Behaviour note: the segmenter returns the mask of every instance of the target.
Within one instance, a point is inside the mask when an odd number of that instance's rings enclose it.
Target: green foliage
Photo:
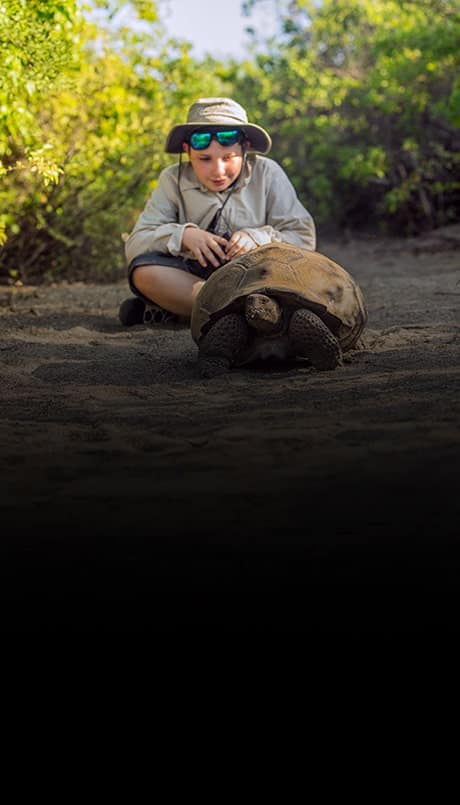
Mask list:
[[[98,5],[106,17],[89,23],[78,17],[79,35],[77,49],[82,53],[79,68],[70,78],[67,68],[56,68],[52,83],[44,74],[41,84],[42,90],[29,100],[27,114],[34,125],[33,138],[26,139],[9,128],[8,145],[15,162],[6,168],[0,196],[0,210],[8,237],[0,253],[0,269],[4,275],[28,281],[50,280],[61,277],[111,279],[124,273],[123,235],[130,230],[162,170],[173,159],[164,153],[164,144],[169,127],[184,117],[186,109],[198,94],[220,92],[223,83],[210,72],[204,74],[197,70],[185,43],[164,40],[156,16],[154,3],[138,1],[132,5],[129,26],[119,13],[127,3],[99,1]],[[143,15],[134,17],[134,9]]]
[[[176,157],[164,154],[164,141],[171,126],[184,119],[189,104],[201,95],[231,94],[246,107],[251,118],[269,130],[274,141],[273,157],[282,163],[323,231],[329,225],[356,228],[380,226],[395,231],[412,233],[454,220],[460,213],[460,14],[455,0],[322,0],[286,0],[275,4],[279,19],[279,35],[268,42],[254,36],[254,58],[241,63],[192,60],[188,43],[166,39],[155,0],[0,0],[0,240],[0,277],[4,280],[112,279],[125,273],[123,237],[132,227],[160,173]],[[246,1],[248,15],[260,0]]]
[[[79,52],[76,43],[78,19],[74,0],[32,0],[1,0],[0,5],[0,176],[4,184],[12,171],[22,176],[27,172],[41,176],[45,185],[57,181],[61,171],[54,157],[52,147],[36,120],[36,109],[46,98],[49,93],[65,86],[78,67]],[[14,222],[15,212],[10,205],[0,208],[0,244],[6,240],[6,228]]]
[[[281,36],[266,45],[265,51],[247,71],[236,70],[226,77],[233,82],[235,94],[274,135],[274,154],[288,169],[301,196],[320,222],[359,227],[378,224],[396,231],[415,232],[454,220],[460,212],[460,77],[460,12],[456,0],[428,0],[417,3],[391,0],[303,0],[279,4]],[[253,0],[245,5],[253,8],[259,0]]]

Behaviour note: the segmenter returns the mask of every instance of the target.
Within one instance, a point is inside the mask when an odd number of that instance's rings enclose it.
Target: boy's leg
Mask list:
[[[165,309],[182,317],[190,318],[194,299],[205,282],[201,278],[176,268],[162,265],[139,265],[132,273],[131,282],[143,296]]]

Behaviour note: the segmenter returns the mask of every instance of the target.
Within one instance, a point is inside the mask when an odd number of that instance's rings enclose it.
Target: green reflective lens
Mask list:
[[[203,149],[209,146],[212,136],[211,132],[206,132],[195,132],[191,134],[189,140],[190,144],[194,149],[199,150]]]
[[[239,137],[239,130],[228,130],[226,131],[220,131],[216,132],[216,138],[218,142],[222,145],[228,146],[233,145],[238,141]]]
[[[206,148],[210,145],[212,139],[215,138],[220,145],[229,146],[236,144],[240,138],[240,131],[236,129],[230,129],[232,130],[218,131],[214,132],[210,131],[196,131],[191,134],[189,138],[189,144],[196,150],[202,150]]]

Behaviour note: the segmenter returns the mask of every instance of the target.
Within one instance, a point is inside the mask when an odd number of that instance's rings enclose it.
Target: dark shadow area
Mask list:
[[[74,467],[71,455],[54,457],[54,470],[48,469],[47,489],[60,485],[59,497],[42,495],[2,512],[5,537],[2,544],[1,590],[8,603],[2,609],[3,631],[163,631],[207,628],[232,631],[275,630],[357,635],[376,633],[388,637],[409,632],[436,634],[458,632],[460,551],[458,540],[459,503],[456,477],[457,455],[439,465],[438,456],[421,450],[418,456],[398,445],[390,455],[354,461],[352,446],[342,460],[336,454],[322,473],[314,472],[314,455],[292,466],[290,481],[258,456],[257,481],[249,485],[244,471],[235,475],[228,461],[217,462],[214,472],[210,461],[201,486],[193,469],[171,463],[161,478],[152,471],[153,456],[87,454],[86,472],[90,479],[91,495],[78,489],[86,466]],[[111,493],[118,477],[124,478],[122,496]],[[242,467],[252,460],[250,448],[241,450]],[[379,440],[379,433],[369,432],[363,435],[368,445]],[[39,466],[21,467],[34,477]]]

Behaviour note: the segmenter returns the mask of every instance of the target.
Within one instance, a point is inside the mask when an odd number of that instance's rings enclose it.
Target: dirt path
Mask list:
[[[117,319],[118,304],[128,295],[126,283],[108,286],[63,285],[49,288],[0,288],[1,429],[3,585],[7,602],[5,629],[17,622],[24,629],[152,629],[209,624],[238,629],[254,628],[360,630],[425,628],[438,628],[457,598],[459,497],[460,391],[460,227],[450,227],[416,240],[359,239],[346,244],[320,243],[320,250],[344,265],[360,283],[370,312],[364,347],[335,372],[319,373],[306,366],[242,370],[207,382],[196,373],[196,348],[187,329],[122,328]],[[442,606],[433,608],[425,594],[429,586],[442,588]],[[389,618],[388,601],[396,598],[401,606]],[[26,608],[32,590],[37,607]]]

